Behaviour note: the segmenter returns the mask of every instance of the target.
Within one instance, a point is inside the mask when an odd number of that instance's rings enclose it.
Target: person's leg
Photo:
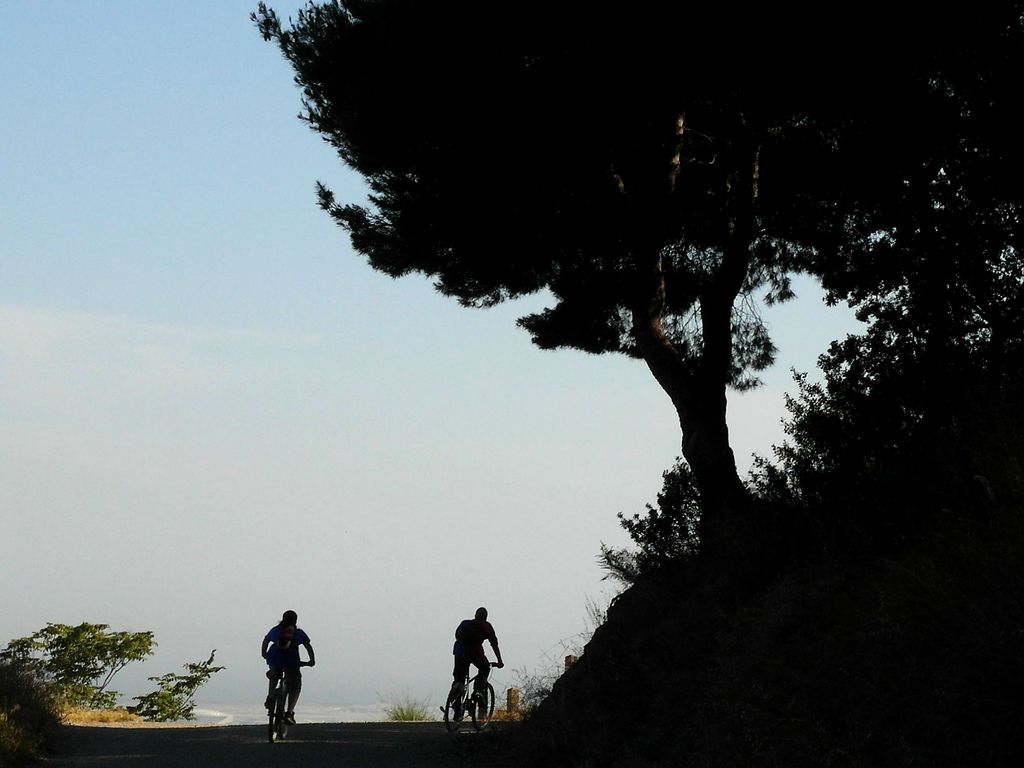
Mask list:
[[[473,659],[472,662],[477,669],[477,674],[475,678],[473,687],[474,691],[471,707],[479,707],[476,712],[477,719],[487,716],[484,710],[486,703],[486,683],[489,670],[489,662],[485,659]]]
[[[489,673],[490,663],[485,659],[481,660],[474,660],[473,663],[478,669],[478,673],[474,682],[474,692],[480,692],[485,690]]]
[[[297,667],[289,667],[284,670],[287,695],[287,711],[289,715],[294,715],[295,708],[301,691],[302,683],[301,670]]]
[[[469,667],[469,660],[464,657],[455,657],[453,672],[453,682],[449,693],[449,697],[453,702],[453,710],[456,719],[460,719],[462,715],[461,707],[462,701],[462,693],[463,685],[467,675]]]
[[[451,694],[461,690],[469,669],[469,660],[464,657],[455,657],[453,672],[453,683],[451,689]]]

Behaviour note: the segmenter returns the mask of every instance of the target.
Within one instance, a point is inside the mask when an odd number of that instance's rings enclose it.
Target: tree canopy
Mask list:
[[[864,203],[858,237],[851,237],[816,266],[834,300],[847,300],[870,325],[865,334],[834,343],[822,362],[825,380],[820,386],[802,382],[800,395],[791,401],[790,441],[778,453],[793,491],[810,503],[857,498],[868,488],[882,488],[881,496],[917,498],[912,508],[927,498],[964,496],[964,485],[979,476],[994,483],[1003,496],[1020,490],[1023,477],[1021,439],[1024,411],[1019,380],[1024,368],[1024,194],[1019,183],[1024,154],[1014,119],[1024,108],[1024,95],[1016,82],[1024,66],[1024,24],[1019,3],[1007,5],[1007,18],[982,38],[956,48],[935,61],[913,108],[930,123],[955,126],[951,130],[919,128],[892,162],[898,182]]]
[[[107,689],[114,677],[131,662],[143,660],[154,652],[155,642],[152,632],[109,631],[108,625],[84,622],[78,625],[71,625],[50,623],[30,636],[12,640],[0,654],[0,659],[14,663],[52,684],[62,705],[76,707],[111,708],[117,700],[118,692]]]
[[[843,274],[862,286],[877,278],[876,266],[860,262],[865,243],[877,245],[886,212],[898,214],[907,177],[955,145],[964,100],[974,99],[970,67],[1020,20],[1016,3],[998,4],[969,16],[932,9],[924,15],[873,2],[823,11],[819,3],[754,8],[729,4],[637,3],[616,12],[579,1],[470,5],[452,0],[342,0],[310,4],[287,24],[262,3],[253,17],[265,39],[275,41],[292,66],[303,95],[303,119],[370,183],[370,205],[339,200],[320,184],[320,203],[351,235],[353,245],[376,269],[394,277],[418,271],[432,278],[438,290],[470,306],[483,307],[542,290],[551,292],[553,306],[519,320],[538,346],[642,357],[677,409],[684,452],[700,490],[705,524],[735,516],[747,506],[727,436],[726,388],[749,386],[773,358],[774,348],[749,299],[757,294],[772,302],[789,297],[788,274],[799,269],[822,273],[840,296]],[[940,98],[953,82],[963,85],[954,99]],[[703,531],[707,543],[722,535]]]

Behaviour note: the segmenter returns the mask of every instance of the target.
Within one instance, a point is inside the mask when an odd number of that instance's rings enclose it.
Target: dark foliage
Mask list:
[[[949,104],[930,98],[933,81],[961,45],[980,48],[978,41],[1006,22],[1007,5],[971,15],[935,9],[921,15],[876,2],[823,10],[820,4],[637,3],[617,12],[577,0],[507,5],[446,0],[345,0],[310,5],[286,25],[262,3],[253,17],[264,37],[276,43],[294,68],[304,101],[302,117],[370,184],[370,206],[341,201],[321,185],[320,204],[350,233],[353,245],[376,268],[393,277],[415,272],[430,276],[439,290],[470,306],[484,306],[547,289],[554,305],[519,321],[539,346],[642,356],[678,411],[685,454],[701,492],[705,546],[718,545],[749,516],[748,500],[736,473],[725,421],[726,387],[750,387],[775,351],[748,298],[763,291],[771,302],[788,297],[788,274],[849,253],[849,242],[871,233],[878,202],[899,196],[908,154],[933,132],[945,140],[953,133]]]
[[[700,498],[695,479],[687,464],[680,458],[674,466],[663,474],[663,486],[657,497],[657,506],[647,504],[645,514],[636,513],[628,517],[622,511],[618,515],[620,523],[636,546],[636,549],[615,549],[602,545],[599,561],[611,577],[627,585],[635,582],[639,577],[665,567],[674,566],[697,555],[700,550],[699,526],[700,516]]]
[[[57,706],[48,689],[31,670],[10,660],[0,660],[0,765],[11,766],[26,764],[43,757],[59,724]]]
[[[830,539],[869,549],[897,546],[932,525],[932,512],[964,500],[981,509],[997,500],[1019,500],[1024,484],[1024,397],[1019,383],[1024,366],[1024,197],[1019,181],[1024,151],[1009,116],[1024,110],[1024,92],[1013,83],[1024,68],[1024,26],[1019,2],[990,6],[1004,17],[1000,24],[986,28],[973,13],[964,34],[951,39],[954,45],[918,66],[926,75],[912,105],[925,119],[903,139],[901,152],[890,159],[896,185],[878,185],[857,204],[861,214],[844,224],[845,234],[814,263],[834,301],[847,301],[870,326],[865,334],[834,342],[820,363],[825,379],[817,385],[798,375],[799,394],[790,400],[786,443],[776,449],[777,467],[762,461],[754,483],[763,496],[819,512],[812,525]],[[907,128],[894,126],[894,141]]]

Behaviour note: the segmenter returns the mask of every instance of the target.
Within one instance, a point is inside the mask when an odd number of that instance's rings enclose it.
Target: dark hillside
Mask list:
[[[643,578],[616,601],[580,659],[559,682],[532,722],[532,734],[544,747],[544,765],[593,766],[963,766],[1019,765],[1024,751],[1024,527],[1019,506],[1004,506],[977,514],[977,509],[944,510],[934,528],[900,553],[886,557],[848,554],[810,563],[777,577],[764,588],[739,595],[709,562]]]

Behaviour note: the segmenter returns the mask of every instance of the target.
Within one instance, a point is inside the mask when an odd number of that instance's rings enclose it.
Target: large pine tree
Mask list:
[[[787,274],[840,254],[858,236],[875,199],[900,184],[898,154],[924,126],[915,110],[939,59],[972,26],[949,14],[913,15],[870,2],[823,12],[819,3],[755,9],[740,4],[638,3],[614,9],[579,1],[505,4],[430,0],[339,0],[309,6],[287,25],[262,3],[253,18],[266,39],[275,41],[294,68],[304,101],[303,116],[371,186],[370,206],[347,203],[320,186],[320,203],[351,235],[353,245],[375,268],[395,277],[416,271],[432,277],[438,290],[470,306],[485,306],[546,289],[554,299],[551,308],[519,320],[540,347],[622,353],[643,359],[676,408],[682,432],[682,449],[702,494],[704,544],[720,541],[747,518],[749,503],[735,466],[726,423],[727,387],[752,385],[755,372],[771,363],[774,347],[747,299],[762,290],[772,301],[788,297]],[[949,125],[930,127],[948,136]]]

